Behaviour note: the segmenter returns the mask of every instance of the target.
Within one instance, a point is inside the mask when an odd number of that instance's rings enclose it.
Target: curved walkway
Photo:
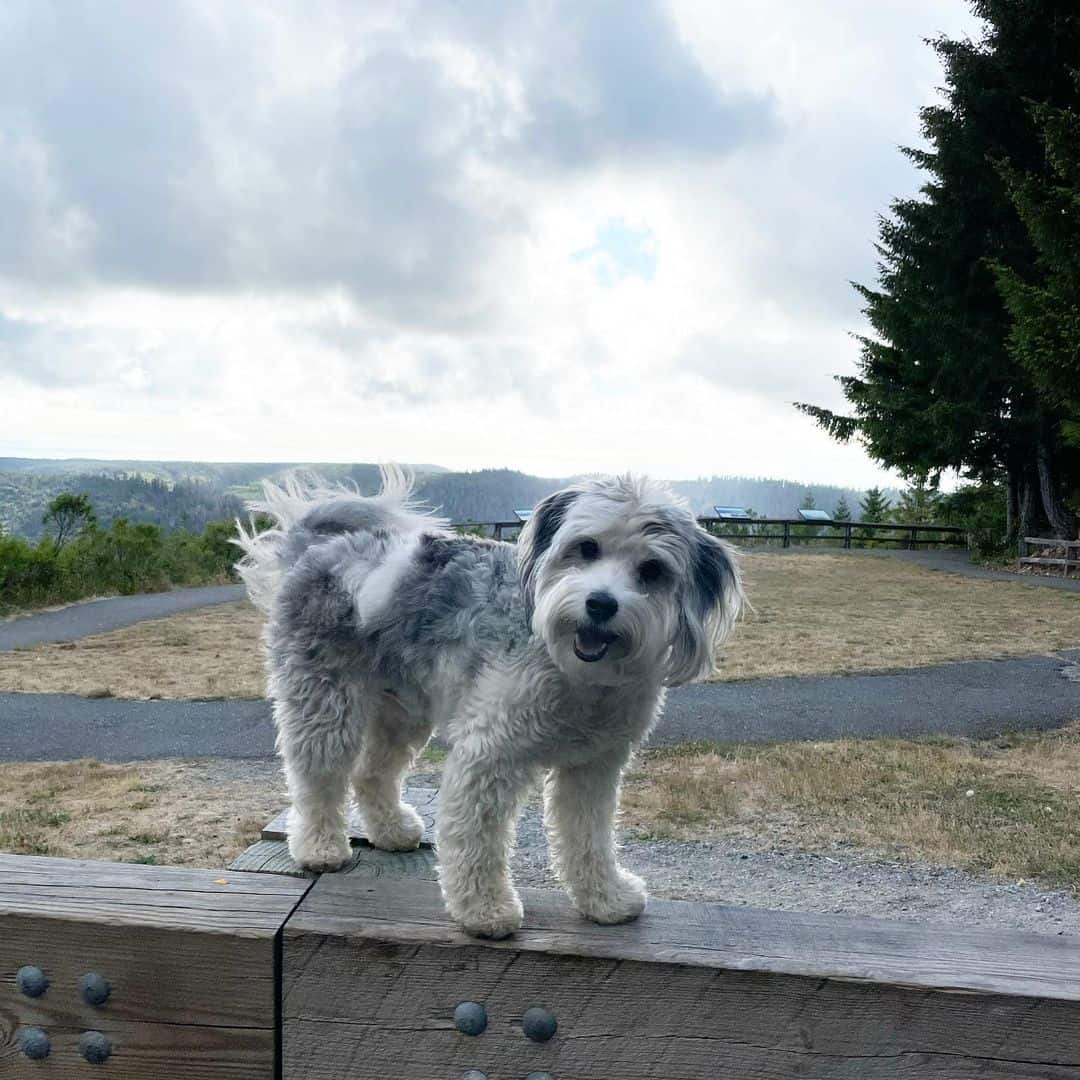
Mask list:
[[[125,627],[141,621],[163,617],[192,609],[241,600],[245,597],[244,586],[239,584],[180,589],[158,593],[116,597],[76,603],[56,610],[20,616],[0,623],[0,652],[47,642],[63,642]]]
[[[1080,649],[1049,656],[949,664],[894,673],[757,680],[696,685],[671,692],[664,716],[651,740],[654,745],[699,740],[756,742],[886,735],[905,737],[934,734],[987,737],[1019,730],[1048,730],[1080,718]],[[88,757],[116,761],[176,757],[260,758],[273,755],[273,732],[268,705],[263,701],[140,701],[8,693],[0,694],[0,760],[61,760]]]
[[[652,737],[653,744],[706,740],[750,742],[890,735],[905,737],[932,734],[985,737],[1017,730],[1047,730],[1080,718],[1080,649],[1053,655],[945,664],[896,672],[772,679],[704,684],[671,691],[664,717]],[[265,701],[142,701],[85,698],[69,695],[0,693],[0,760],[61,760],[88,757],[117,761],[172,757],[262,758],[273,755],[273,729]],[[243,585],[228,585],[93,601],[0,623],[0,651],[50,641],[66,641],[190,609],[243,599]],[[1080,581],[1021,577],[972,566],[963,552],[858,551],[857,555],[903,557],[932,568],[1040,585],[1056,581],[1080,592]]]

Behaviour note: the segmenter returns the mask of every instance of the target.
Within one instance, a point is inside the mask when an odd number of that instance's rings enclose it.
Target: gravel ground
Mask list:
[[[852,914],[917,922],[993,926],[1051,934],[1080,934],[1080,899],[1067,892],[1028,882],[1005,881],[938,866],[881,859],[850,848],[835,848],[826,854],[771,847],[766,836],[756,843],[745,839],[707,843],[639,840],[623,836],[621,846],[623,864],[645,878],[653,894],[666,898],[709,901],[779,910]],[[549,866],[539,801],[531,801],[520,820],[513,870],[517,885],[545,888],[558,887]],[[426,800],[437,775],[414,776],[418,799]]]

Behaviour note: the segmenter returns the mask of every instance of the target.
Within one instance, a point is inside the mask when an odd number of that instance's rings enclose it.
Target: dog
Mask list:
[[[262,531],[238,524],[244,556],[237,565],[252,601],[264,611],[268,685],[291,801],[289,845],[292,858],[313,872],[338,870],[351,857],[345,820],[350,789],[372,845],[387,850],[414,850],[422,839],[423,819],[400,798],[403,777],[435,729],[449,744],[435,833],[440,884],[448,913],[472,936],[502,938],[520,928],[524,912],[509,871],[517,816],[531,787],[544,775],[545,817],[553,866],[579,913],[600,924],[635,919],[646,908],[646,884],[617,863],[614,830],[621,774],[661,714],[667,689],[712,674],[717,653],[745,600],[734,550],[702,529],[685,505],[658,481],[628,476],[585,480],[540,501],[514,544],[460,535],[411,501],[411,478],[397,467],[387,467],[379,494],[369,497],[295,473],[281,486],[265,483],[263,500],[248,505],[252,514],[268,514],[274,525]]]

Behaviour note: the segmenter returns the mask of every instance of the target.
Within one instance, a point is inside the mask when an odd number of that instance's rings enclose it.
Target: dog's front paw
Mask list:
[[[638,917],[645,909],[648,896],[645,882],[639,877],[630,872],[620,868],[615,879],[605,887],[591,894],[577,894],[574,899],[577,907],[581,914],[592,921],[603,924],[616,924],[630,921]]]
[[[469,935],[480,938],[499,939],[507,937],[519,929],[523,920],[523,907],[519,898],[515,893],[494,902],[482,903],[451,907],[450,914]]]
[[[365,815],[365,822],[367,838],[374,847],[389,851],[408,851],[418,849],[424,830],[424,821],[414,808],[402,803],[397,809],[383,816]]]
[[[346,864],[351,858],[351,850],[348,837],[344,834],[309,833],[302,829],[289,837],[289,850],[293,860],[306,870],[320,873],[336,871]]]

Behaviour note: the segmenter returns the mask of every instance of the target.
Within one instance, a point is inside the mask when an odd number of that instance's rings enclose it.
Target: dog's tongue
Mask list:
[[[574,642],[574,650],[579,659],[585,662],[593,662],[602,659],[605,654],[612,639],[612,635],[600,630],[589,627],[583,627],[576,632]]]

